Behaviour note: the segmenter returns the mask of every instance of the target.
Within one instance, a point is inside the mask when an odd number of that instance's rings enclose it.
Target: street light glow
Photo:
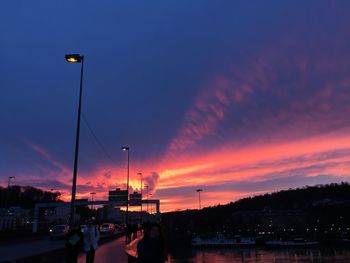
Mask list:
[[[68,63],[69,62],[74,62],[72,63],[79,61],[75,58],[67,58]]]
[[[124,151],[128,151],[130,149],[128,148],[130,147],[124,146],[120,148]]]
[[[64,56],[66,57],[65,58],[67,62],[72,63],[80,63],[82,59],[82,56],[79,54],[68,54]]]

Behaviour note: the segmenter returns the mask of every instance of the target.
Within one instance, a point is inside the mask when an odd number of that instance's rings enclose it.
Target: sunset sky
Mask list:
[[[2,186],[7,186],[8,176],[15,176],[13,183],[60,191],[64,200],[69,200],[71,190],[80,70],[80,64],[68,64],[63,57],[69,53],[79,53],[85,56],[84,84],[77,194],[79,198],[90,197],[89,192],[97,192],[96,199],[106,199],[109,190],[126,187],[127,155],[120,149],[124,144],[130,147],[131,190],[140,190],[140,179],[137,173],[142,172],[153,198],[161,199],[161,211],[198,208],[197,188],[202,188],[202,206],[222,204],[252,195],[309,185],[348,181],[350,176],[350,1],[343,0],[285,1],[276,0],[230,1],[117,1],[107,0],[53,1],[41,0],[29,1],[13,0],[0,2],[0,181]]]

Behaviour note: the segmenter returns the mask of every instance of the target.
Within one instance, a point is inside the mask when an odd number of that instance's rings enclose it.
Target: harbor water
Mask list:
[[[181,250],[175,251],[171,253],[169,258],[171,263],[206,263],[217,262],[224,263],[228,262],[237,263],[267,263],[271,262],[276,263],[285,262],[289,263],[294,262],[303,263],[310,262],[314,263],[318,262],[327,263],[346,263],[350,262],[350,248],[344,248],[337,249],[333,248],[291,248],[271,249],[249,248],[240,249],[238,248],[195,248],[197,249]]]

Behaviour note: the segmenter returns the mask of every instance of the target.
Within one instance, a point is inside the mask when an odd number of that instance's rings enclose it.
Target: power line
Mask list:
[[[85,116],[83,112],[82,114],[83,120],[91,134],[101,149],[101,150],[106,156],[110,161],[115,162],[115,160],[113,160],[113,159],[108,153],[106,149],[102,143],[98,138],[89,124],[86,117]]]

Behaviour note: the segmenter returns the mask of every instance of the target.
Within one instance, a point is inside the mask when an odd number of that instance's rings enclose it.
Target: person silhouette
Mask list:
[[[86,263],[92,263],[94,262],[95,252],[98,246],[99,234],[99,232],[97,226],[92,223],[94,222],[90,219],[87,223],[87,227],[85,231],[84,232],[84,250],[86,253]]]
[[[70,263],[77,263],[77,259],[78,255],[81,250],[83,242],[83,233],[82,233],[79,225],[74,225],[69,231],[66,237],[66,244],[67,258],[67,262]]]
[[[159,224],[155,223],[151,223],[146,225],[144,231],[144,236],[137,245],[137,252],[138,258],[137,262],[144,263],[163,263],[167,260],[167,256],[164,237],[162,230]]]

